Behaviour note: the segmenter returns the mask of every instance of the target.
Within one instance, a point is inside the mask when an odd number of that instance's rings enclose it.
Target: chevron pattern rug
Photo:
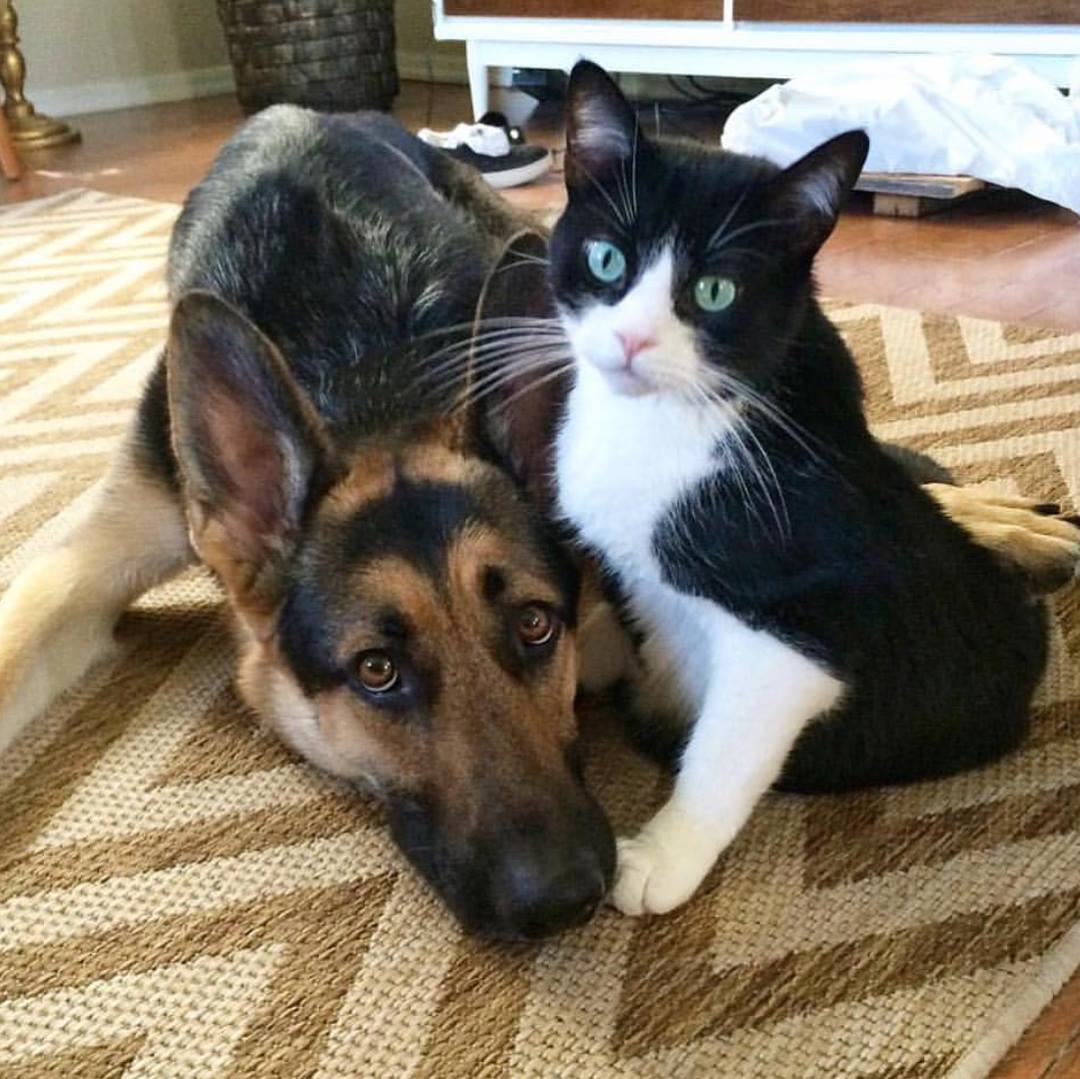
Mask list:
[[[0,1071],[4,1076],[285,1077],[720,1077],[728,1079],[914,1079],[984,1076],[1080,962],[1080,748],[1077,590],[1057,598],[1053,665],[1039,698],[1034,734],[1022,750],[997,766],[944,782],[837,798],[768,797],[694,903],[670,917],[634,922],[607,910],[589,926],[543,947],[492,947],[465,940],[389,844],[377,808],[293,759],[243,714],[230,687],[230,644],[215,584],[196,571],[149,595],[120,627],[124,650],[25,734],[0,764]],[[176,207],[79,191],[0,212],[0,588],[76,514],[119,437],[161,341],[165,312],[161,262]],[[932,452],[965,479],[1076,504],[1080,491],[1080,336],[868,306],[835,306],[832,313],[862,358],[878,431]],[[664,791],[660,776],[620,744],[605,716],[589,720],[591,782],[622,828],[643,817]]]

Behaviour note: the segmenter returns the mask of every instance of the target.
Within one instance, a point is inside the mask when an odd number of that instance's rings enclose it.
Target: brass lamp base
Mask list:
[[[32,149],[58,146],[79,141],[81,137],[79,131],[64,122],[36,112],[33,107],[25,105],[21,108],[5,111],[12,140],[19,148]]]
[[[18,147],[29,149],[57,146],[76,141],[80,138],[79,133],[65,123],[37,112],[24,93],[26,70],[25,58],[18,46],[18,18],[12,0],[0,0],[0,82],[6,94],[3,108],[12,140]]]

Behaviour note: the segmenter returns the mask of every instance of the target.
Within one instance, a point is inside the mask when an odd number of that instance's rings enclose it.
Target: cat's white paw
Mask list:
[[[633,838],[618,839],[616,879],[610,898],[611,904],[622,913],[632,916],[667,913],[690,899],[711,867],[713,859],[678,843],[672,844],[656,833],[646,830]]]

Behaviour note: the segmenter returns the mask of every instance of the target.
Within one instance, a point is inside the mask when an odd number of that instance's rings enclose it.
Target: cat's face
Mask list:
[[[648,139],[638,128],[634,112],[613,82],[596,66],[583,61],[572,73],[568,100],[567,207],[554,232],[551,247],[552,285],[577,364],[618,395],[676,394],[697,402],[738,397],[738,386],[763,389],[801,323],[812,288],[810,267],[815,253],[832,230],[844,198],[857,177],[868,146],[861,131],[839,136],[785,171],[763,161],[689,143]]]

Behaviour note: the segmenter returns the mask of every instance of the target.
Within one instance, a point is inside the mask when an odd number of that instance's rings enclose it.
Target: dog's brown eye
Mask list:
[[[391,657],[384,651],[370,651],[360,655],[358,663],[358,677],[364,687],[373,693],[384,693],[393,688],[399,681],[398,671]]]
[[[553,614],[545,608],[536,604],[529,604],[520,609],[518,613],[516,626],[518,635],[522,642],[528,646],[537,646],[545,644],[551,640],[555,632],[555,620]]]

